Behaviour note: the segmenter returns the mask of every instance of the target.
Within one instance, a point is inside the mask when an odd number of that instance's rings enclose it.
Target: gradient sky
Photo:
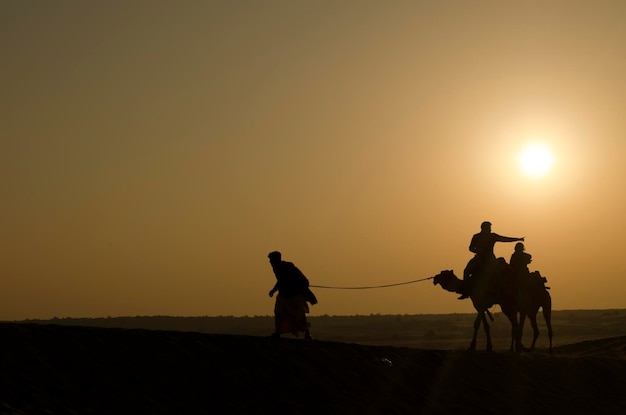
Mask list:
[[[527,252],[533,255],[531,270],[538,269],[548,278],[555,310],[626,308],[626,116],[626,1],[234,1],[4,1],[0,2],[1,102],[0,185],[0,319],[150,315],[271,315],[274,307],[268,293],[275,281],[266,253],[278,249],[317,285],[362,286],[395,283],[433,276],[445,268],[460,275],[471,255],[467,246],[483,220],[491,220],[494,233],[526,239]],[[311,315],[470,313],[473,306],[427,281],[395,288],[356,291],[315,289],[319,301]],[[553,151],[554,166],[543,178],[529,178],[517,165],[521,150],[531,142],[541,142]],[[495,254],[509,258],[515,244],[497,244]]]

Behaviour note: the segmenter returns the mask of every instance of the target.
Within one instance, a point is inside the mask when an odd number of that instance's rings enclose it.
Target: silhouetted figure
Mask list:
[[[525,252],[525,247],[523,243],[519,242],[515,245],[514,253],[511,256],[510,261],[510,265],[514,273],[520,278],[527,276],[530,272],[528,266],[531,263],[532,259],[531,255]]]
[[[545,287],[545,283],[548,280],[540,274],[539,271],[530,272],[528,266],[532,260],[531,255],[525,252],[525,246],[520,242],[515,245],[515,250],[510,259],[510,265],[521,286],[525,285],[532,284],[548,289],[550,287]]]
[[[457,299],[464,299],[469,297],[469,293],[476,276],[487,267],[494,263],[495,259],[495,255],[493,251],[496,242],[507,242],[524,241],[524,237],[520,238],[506,237],[491,232],[491,223],[486,221],[481,224],[481,232],[473,235],[468,249],[476,255],[468,262],[464,272],[460,293],[463,294]]]
[[[268,256],[271,265],[277,280],[273,288],[269,291],[270,298],[278,291],[276,299],[274,312],[275,316],[275,331],[273,337],[279,338],[282,333],[292,333],[297,336],[299,332],[305,332],[304,339],[311,339],[309,328],[310,324],[307,322],[306,315],[309,311],[308,302],[312,304],[316,304],[317,300],[309,288],[309,281],[304,275],[293,263],[281,260],[281,253],[277,251],[272,251]]]

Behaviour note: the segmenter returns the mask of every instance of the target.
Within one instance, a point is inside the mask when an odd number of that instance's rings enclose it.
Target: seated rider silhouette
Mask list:
[[[532,260],[532,256],[525,252],[525,247],[523,243],[519,242],[515,245],[515,249],[510,259],[510,265],[519,287],[526,286],[529,284],[533,284],[548,289],[545,285],[547,279],[541,275],[539,271],[530,272],[528,266]]]
[[[474,281],[477,275],[495,261],[495,255],[493,251],[496,242],[507,242],[524,241],[524,237],[520,238],[505,237],[491,232],[491,223],[486,221],[481,224],[481,232],[473,235],[468,249],[476,255],[468,262],[464,271],[463,280],[460,291],[461,296],[457,299],[463,299],[468,298]]]
[[[531,255],[525,252],[525,248],[523,242],[519,242],[515,244],[514,252],[510,258],[510,266],[514,277],[513,282],[515,297],[518,304],[521,302],[523,287],[527,286],[527,281],[529,281],[530,273],[528,266],[532,260]]]
[[[528,266],[531,263],[532,259],[531,255],[525,252],[525,247],[523,243],[519,242],[515,245],[514,253],[511,255],[510,262],[510,266],[514,273],[518,278],[522,278],[530,273]]]

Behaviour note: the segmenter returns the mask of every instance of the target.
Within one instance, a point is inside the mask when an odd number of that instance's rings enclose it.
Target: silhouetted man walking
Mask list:
[[[269,291],[269,296],[273,297],[274,293],[278,292],[276,299],[274,312],[275,316],[275,332],[272,337],[280,337],[280,333],[292,333],[296,335],[300,332],[304,332],[305,339],[311,339],[308,322],[305,314],[309,312],[307,301],[312,304],[316,304],[317,300],[309,288],[309,281],[304,275],[293,263],[281,260],[281,253],[277,251],[273,251],[268,256],[271,265],[277,280],[275,286]]]

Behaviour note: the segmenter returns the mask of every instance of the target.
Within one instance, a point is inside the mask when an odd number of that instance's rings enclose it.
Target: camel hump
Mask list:
[[[545,286],[545,285],[547,281],[546,277],[542,276],[538,270],[534,271],[529,274],[530,278],[530,283],[534,286],[539,287],[544,289],[548,289],[550,288]]]

